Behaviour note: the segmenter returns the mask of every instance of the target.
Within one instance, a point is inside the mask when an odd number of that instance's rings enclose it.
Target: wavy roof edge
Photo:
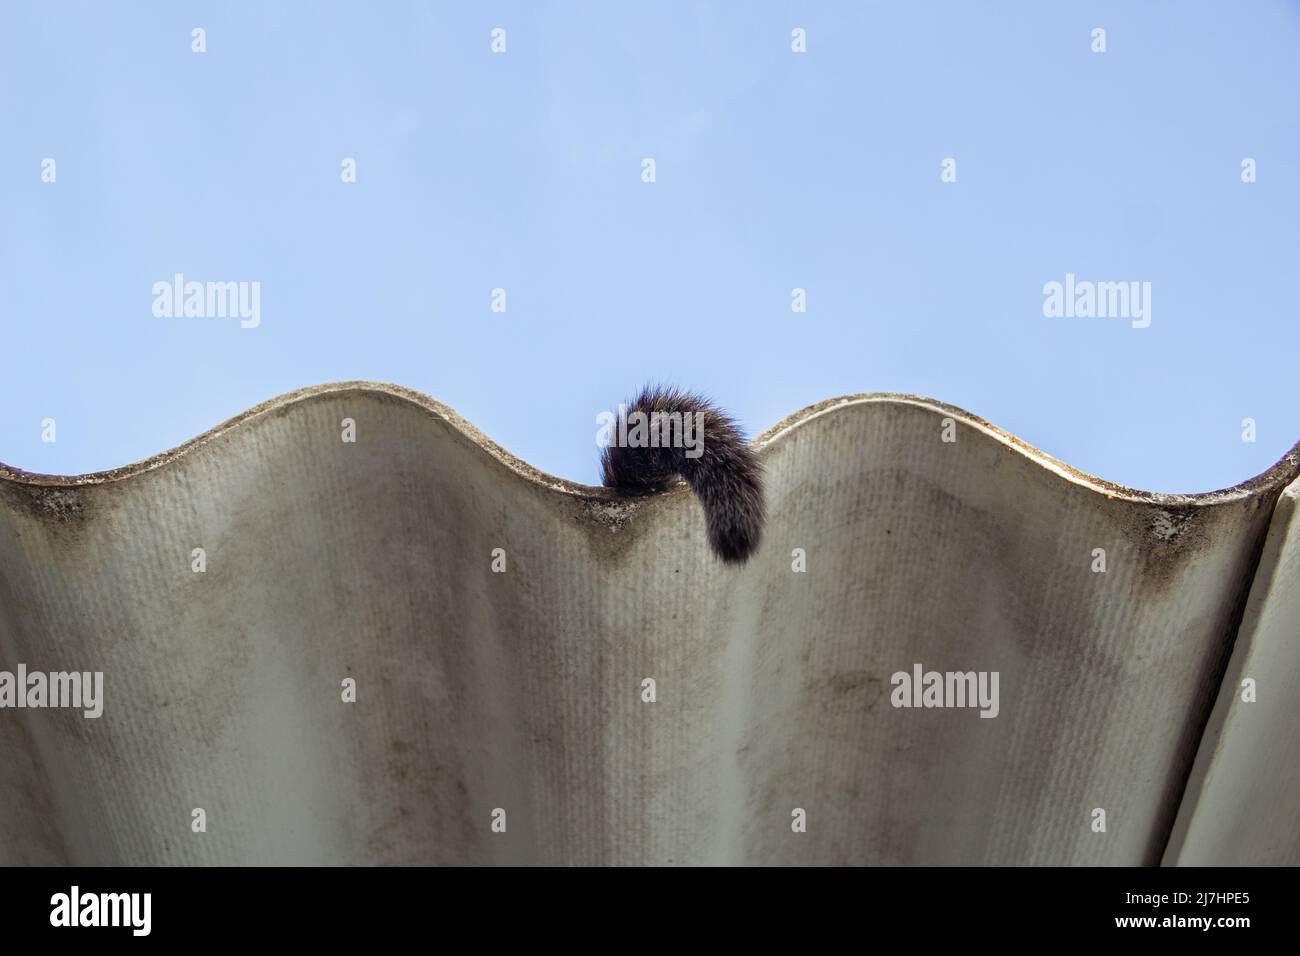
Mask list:
[[[145,459],[110,470],[67,476],[33,473],[0,462],[0,480],[21,485],[48,486],[90,486],[122,481],[172,464],[198,448],[222,438],[259,418],[309,401],[350,392],[385,396],[406,402],[445,421],[492,458],[519,477],[560,493],[598,499],[618,498],[617,493],[603,487],[586,485],[546,473],[511,454],[447,405],[418,390],[389,383],[365,381],[343,381],[306,387],[285,393],[257,405],[175,447]],[[1300,440],[1268,470],[1228,488],[1207,492],[1183,494],[1144,491],[1114,483],[1074,468],[993,424],[958,407],[937,400],[904,393],[859,393],[823,400],[796,411],[758,435],[752,442],[760,448],[774,445],[799,428],[819,418],[859,404],[912,405],[954,418],[1073,484],[1084,487],[1106,497],[1164,505],[1210,505],[1260,494],[1279,492],[1300,475]]]

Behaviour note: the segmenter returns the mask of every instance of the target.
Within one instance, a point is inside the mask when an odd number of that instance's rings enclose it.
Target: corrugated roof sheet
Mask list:
[[[165,455],[110,473],[64,479],[0,470],[0,665],[104,673],[103,717],[62,709],[0,710],[0,863],[981,863],[1298,862],[1296,496],[1300,449],[1238,488],[1192,497],[1139,493],[1080,474],[963,411],[913,396],[860,394],[796,413],[758,439],[769,477],[769,524],[758,557],[737,570],[708,553],[699,506],[684,488],[635,501],[547,476],[514,459],[437,401],[391,385],[344,383],[299,391],[265,404]],[[892,674],[923,670],[998,672],[999,709],[893,707]],[[1257,702],[1240,702],[1241,676],[1259,679]],[[340,441],[341,419],[356,421],[356,443]],[[206,550],[206,572],[192,571],[192,549]],[[356,703],[342,701],[343,679],[356,680]],[[207,832],[192,831],[194,809],[204,809]],[[506,572],[491,570],[496,548],[505,549]]]

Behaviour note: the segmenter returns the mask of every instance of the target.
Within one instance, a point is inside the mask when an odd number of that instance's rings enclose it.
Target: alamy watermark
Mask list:
[[[111,893],[82,892],[78,885],[72,885],[68,893],[56,893],[50,898],[51,910],[49,921],[52,927],[129,927],[135,937],[148,936],[151,931],[151,892]]]
[[[241,328],[257,328],[260,324],[260,281],[212,281],[206,282],[186,281],[182,273],[176,273],[171,281],[163,280],[154,283],[151,290],[154,297],[152,312],[156,318],[239,318]]]
[[[1113,282],[1076,280],[1074,273],[1067,273],[1064,283],[1049,280],[1043,287],[1043,316],[1050,318],[1110,318],[1131,319],[1132,328],[1144,329],[1151,325],[1151,285],[1149,281]]]
[[[980,718],[996,718],[1000,710],[999,695],[999,671],[940,672],[924,670],[920,663],[914,663],[911,673],[900,671],[891,675],[891,705],[896,708],[980,708]]]
[[[103,711],[103,672],[48,672],[34,671],[29,673],[25,664],[19,663],[16,672],[0,671],[0,708],[81,708],[85,718],[99,718]]]
[[[604,410],[596,416],[596,422],[600,427],[596,434],[596,444],[603,449],[611,446],[633,448],[685,448],[685,458],[696,459],[703,455],[704,412],[629,411],[629,405],[619,404],[617,414]]]

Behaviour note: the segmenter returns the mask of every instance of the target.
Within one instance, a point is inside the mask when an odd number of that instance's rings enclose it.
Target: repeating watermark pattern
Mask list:
[[[1044,318],[1127,319],[1136,330],[1150,327],[1152,319],[1152,283],[1148,281],[1087,281],[1067,272],[1063,282],[1049,281],[1042,286]],[[1000,715],[1000,673],[996,671],[926,671],[920,662],[892,674],[891,706],[900,709],[944,708],[978,710],[981,719]],[[237,318],[242,329],[260,328],[260,281],[188,281],[178,272],[171,279],[154,282],[152,313],[157,318]],[[595,417],[597,447],[682,448],[688,460],[703,456],[705,413],[642,411],[620,403],[617,412],[603,411]],[[100,718],[104,711],[104,672],[30,671],[20,662],[14,672],[0,670],[0,708],[79,708],[86,719]],[[84,893],[74,884],[69,891],[50,897],[52,927],[129,927],[137,937],[151,933],[151,893]],[[1106,833],[1106,809],[1072,805],[1069,827],[1078,827],[1085,811],[1093,833]],[[1187,516],[1161,512],[1153,520],[1153,532],[1167,541],[1180,535]],[[637,684],[641,703],[657,704],[657,679],[645,676]],[[1091,574],[1107,574],[1107,550],[1098,546],[1089,552]],[[347,417],[338,422],[341,443],[357,443],[357,420]],[[494,546],[489,554],[491,574],[507,572],[506,548]],[[957,159],[941,157],[940,181],[947,184],[957,183]],[[797,806],[790,811],[790,832],[807,833],[807,810]],[[357,159],[344,156],[339,177],[344,184],[357,183]],[[807,574],[807,550],[797,546],[790,551],[792,573]],[[807,53],[807,30],[796,26],[790,33],[791,53]],[[507,53],[506,29],[497,26],[490,31],[490,52]],[[640,182],[654,184],[658,176],[655,158],[640,159]],[[790,308],[792,313],[807,313],[807,289],[791,288]],[[357,680],[351,676],[341,679],[340,701],[356,704]],[[490,289],[490,312],[507,313],[506,288]],[[1099,26],[1090,31],[1092,53],[1107,53],[1107,31]],[[500,807],[490,810],[490,832],[506,834],[506,810]],[[207,551],[195,546],[190,553],[192,573],[207,573]],[[56,161],[51,156],[41,160],[41,183],[56,183]],[[955,419],[942,417],[940,437],[945,444],[957,442]],[[206,54],[206,30],[200,27],[191,30],[192,53]],[[1241,159],[1241,183],[1256,183],[1256,159]],[[205,809],[193,808],[191,826],[193,833],[207,833]],[[54,418],[42,419],[41,442],[53,443],[57,438]],[[1257,698],[1254,678],[1241,681],[1241,701],[1252,704]],[[1243,417],[1241,442],[1256,442],[1256,420]],[[169,810],[172,827],[183,810],[183,805]],[[678,685],[669,674],[670,699]],[[779,30],[766,41],[779,44]],[[629,156],[619,175],[627,177]],[[1073,32],[1069,43],[1079,42],[1079,32]],[[481,826],[481,806],[474,815]],[[932,176],[932,156],[926,163]],[[473,43],[482,44],[480,31]]]
[[[0,708],[67,708],[82,709],[84,717],[91,719],[99,718],[103,712],[103,672],[28,671],[25,663],[18,663],[16,672],[0,671]]]
[[[617,414],[604,410],[595,417],[599,427],[594,438],[598,447],[649,448],[683,448],[686,459],[697,459],[702,456],[704,444],[704,413],[661,412],[629,411],[630,406],[620,403]]]
[[[154,297],[152,312],[156,318],[239,318],[241,328],[258,328],[260,321],[261,281],[185,281],[183,273],[176,273],[172,280],[161,280],[154,283],[151,290]]]
[[[980,708],[980,718],[997,718],[999,711],[999,671],[938,672],[924,671],[923,664],[915,663],[911,672],[899,671],[892,675],[891,705],[896,708]]]
[[[68,893],[56,893],[51,898],[50,924],[54,927],[130,927],[135,937],[149,936],[151,929],[151,892],[113,893],[83,893],[75,883]]]
[[[1043,285],[1043,315],[1048,318],[1104,318],[1131,319],[1132,328],[1145,329],[1151,325],[1151,281],[1102,281],[1076,280],[1074,273],[1067,273],[1064,282],[1050,281]]]

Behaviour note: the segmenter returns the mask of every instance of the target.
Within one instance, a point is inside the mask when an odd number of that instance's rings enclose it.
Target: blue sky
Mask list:
[[[823,397],[862,391],[908,391],[958,404],[1089,473],[1155,491],[1204,491],[1233,484],[1268,467],[1300,437],[1296,276],[1300,253],[1300,5],[1280,0],[1233,3],[441,3],[6,3],[0,10],[0,460],[30,470],[68,474],[115,467],[166,449],[269,397],[305,385],[357,377],[398,382],[446,401],[510,451],[555,475],[596,483],[595,416],[651,379],[710,393],[753,433]],[[260,326],[244,330],[235,319],[156,318],[151,286],[178,273],[200,281],[260,281]],[[1151,282],[1151,327],[1119,319],[1045,318],[1043,286],[1071,274],[1086,280]],[[793,28],[807,30],[807,54],[790,51]],[[191,52],[192,28],[205,28],[207,53]],[[492,28],[506,29],[506,53],[490,51]],[[791,312],[793,288],[807,289],[807,312]],[[490,311],[492,289],[506,289],[507,312]],[[40,441],[44,418],[57,420],[57,443]],[[357,182],[341,182],[343,158],[356,158]],[[1257,161],[1257,182],[1240,181],[1244,157]],[[941,182],[941,162],[956,159],[957,182]],[[1257,420],[1257,442],[1240,440],[1245,417]],[[1092,52],[1093,28],[1106,29],[1106,53]],[[56,182],[41,182],[43,159],[55,159]],[[645,157],[655,159],[656,182],[641,181]]]

